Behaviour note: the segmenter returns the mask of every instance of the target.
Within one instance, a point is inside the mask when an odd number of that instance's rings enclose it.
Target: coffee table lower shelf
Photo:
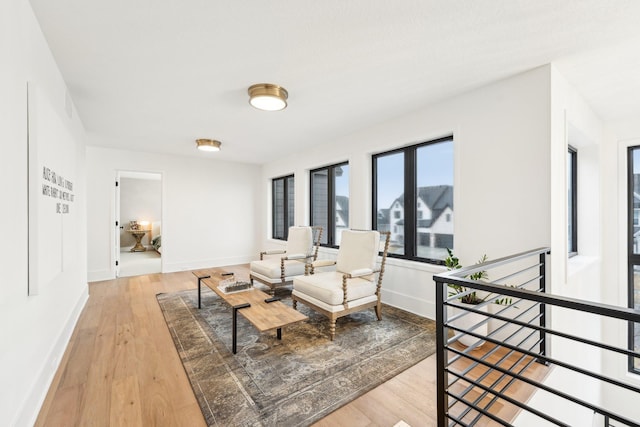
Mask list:
[[[260,333],[276,329],[277,339],[282,339],[282,327],[308,319],[308,317],[281,302],[278,298],[273,297],[255,288],[243,291],[227,294],[221,291],[218,287],[219,282],[229,277],[229,274],[215,269],[206,269],[193,271],[194,276],[198,279],[198,308],[201,308],[201,288],[202,282],[224,300],[232,309],[232,351],[235,355],[237,351],[237,312],[244,316]]]

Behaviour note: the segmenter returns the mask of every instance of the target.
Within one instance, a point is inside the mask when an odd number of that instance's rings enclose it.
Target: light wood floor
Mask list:
[[[195,277],[189,272],[155,274],[93,283],[89,285],[89,300],[81,315],[39,415],[35,426],[205,426],[204,420],[155,297],[157,293],[196,288]],[[435,356],[431,356],[408,370],[336,411],[316,424],[316,426],[392,426],[402,420],[412,426],[435,426]],[[224,268],[242,277],[248,276],[247,265]]]

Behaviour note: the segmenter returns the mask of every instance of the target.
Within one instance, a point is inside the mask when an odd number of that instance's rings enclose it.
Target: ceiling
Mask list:
[[[608,121],[628,120],[640,114],[640,1],[634,0],[313,0],[108,0],[30,0],[89,136],[88,144],[112,147],[264,164],[289,152],[303,150],[497,80],[552,62],[586,99],[600,117]],[[289,90],[289,106],[281,112],[263,112],[248,105],[247,87],[264,82],[279,84]],[[203,154],[194,149],[197,137],[222,140],[222,152]]]

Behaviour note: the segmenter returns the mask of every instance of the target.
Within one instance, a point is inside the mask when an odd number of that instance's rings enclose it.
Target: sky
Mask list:
[[[420,147],[417,151],[418,186],[453,185],[453,141],[446,141]],[[378,209],[389,208],[394,200],[404,192],[404,157],[402,153],[396,153],[378,158]],[[349,196],[349,166],[342,166],[343,173],[341,177],[336,177],[335,187],[337,195]]]
[[[453,142],[447,141],[420,147],[417,151],[417,187],[440,185],[453,185]],[[394,200],[403,193],[404,183],[404,157],[402,153],[397,153],[390,156],[378,157],[378,209],[389,208]]]

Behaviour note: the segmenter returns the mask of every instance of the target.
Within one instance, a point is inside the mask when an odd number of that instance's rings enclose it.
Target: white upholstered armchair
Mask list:
[[[251,284],[255,280],[265,284],[271,288],[271,293],[274,294],[276,286],[290,284],[294,276],[304,274],[306,263],[316,260],[320,241],[322,233],[322,227],[298,226],[293,226],[289,228],[286,249],[282,250],[278,250],[264,251],[260,253],[260,260],[250,262],[250,276]],[[281,255],[276,257],[271,255]]]
[[[357,230],[343,230],[341,240],[336,261],[322,260],[313,262],[307,265],[305,275],[293,278],[292,306],[296,309],[299,302],[327,316],[330,321],[330,332],[331,340],[335,339],[336,320],[351,313],[374,307],[378,320],[382,319],[381,306],[381,286],[384,273],[384,269],[389,243],[389,233],[385,232]],[[385,238],[380,266],[376,267],[380,250],[380,240],[382,234]],[[314,274],[315,268],[335,265],[335,271],[325,271]]]

